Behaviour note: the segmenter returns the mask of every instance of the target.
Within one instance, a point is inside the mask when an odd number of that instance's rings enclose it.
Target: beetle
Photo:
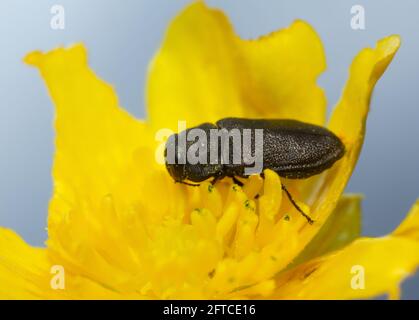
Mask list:
[[[213,184],[224,177],[231,177],[236,184],[244,185],[237,177],[246,178],[250,175],[246,172],[250,165],[244,161],[244,154],[241,158],[241,161],[233,163],[223,161],[221,156],[222,150],[218,146],[218,158],[211,162],[209,153],[204,155],[204,163],[191,164],[187,161],[181,161],[182,155],[186,155],[189,149],[197,143],[197,139],[188,140],[182,147],[180,143],[182,138],[186,138],[193,129],[200,129],[207,138],[200,142],[200,147],[208,147],[210,143],[211,130],[227,130],[227,132],[238,131],[243,139],[247,128],[254,131],[251,136],[252,147],[250,152],[253,156],[258,152],[255,145],[257,129],[262,129],[263,146],[262,159],[262,169],[271,169],[281,177],[292,179],[304,179],[320,173],[329,168],[345,154],[345,147],[341,140],[331,131],[321,126],[290,119],[257,119],[235,118],[225,118],[214,123],[205,123],[170,136],[166,143],[165,150],[166,168],[173,179],[177,182],[195,186],[204,181],[211,178]],[[293,205],[311,224],[313,220],[296,204],[286,187],[282,185],[284,191]],[[234,138],[230,136],[228,142],[231,147],[228,152],[230,158],[234,149]],[[168,162],[169,148],[174,151],[174,159]]]

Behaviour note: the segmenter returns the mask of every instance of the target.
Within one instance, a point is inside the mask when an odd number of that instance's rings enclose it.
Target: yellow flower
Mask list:
[[[81,44],[68,49],[57,49],[47,53],[33,52],[24,60],[39,69],[56,107],[56,151],[53,169],[54,191],[50,204],[46,248],[32,248],[12,231],[0,228],[0,296],[4,298],[327,298],[363,298],[388,293],[397,298],[399,283],[419,265],[419,202],[415,205],[405,221],[390,235],[380,238],[359,238],[360,196],[342,194],[359,155],[365,131],[365,124],[373,87],[392,59],[400,44],[399,36],[390,36],[379,41],[374,49],[364,49],[354,59],[347,84],[327,126],[343,140],[347,149],[346,155],[327,172],[306,180],[286,181],[286,185],[315,220],[312,226],[282,197],[280,177],[270,171],[265,172],[266,180],[254,175],[240,188],[227,179],[213,186],[205,182],[198,188],[175,184],[162,165],[156,164],[154,131],[164,127],[176,129],[178,119],[186,120],[189,126],[230,116],[280,118],[292,118],[326,126],[326,101],[324,93],[315,80],[325,68],[324,52],[320,40],[312,28],[303,21],[297,21],[287,28],[251,42],[238,38],[222,12],[207,8],[202,2],[196,2],[185,9],[170,25],[162,46],[152,62],[147,85],[148,119],[141,121],[133,118],[120,107],[113,88],[98,78],[88,66],[86,50]],[[365,289],[354,288],[353,267],[364,267]],[[55,270],[64,271],[64,282],[54,287]]]

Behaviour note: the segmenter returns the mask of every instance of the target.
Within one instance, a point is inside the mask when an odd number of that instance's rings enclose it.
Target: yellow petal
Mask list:
[[[245,104],[243,113],[245,117],[290,118],[321,125],[325,123],[326,107],[326,98],[323,90],[316,83],[318,77],[326,69],[326,60],[322,42],[313,28],[304,21],[296,20],[287,28],[272,33],[255,40],[250,41],[238,39],[239,50],[243,58],[243,65],[239,68],[244,69],[241,79]]]
[[[406,218],[393,233],[393,235],[397,236],[404,237],[414,240],[419,241],[419,228],[417,227],[419,224],[419,199],[415,204]]]
[[[303,21],[296,21],[289,28],[275,32],[257,40],[242,40],[235,34],[231,25],[222,12],[208,8],[200,1],[189,6],[170,24],[162,45],[151,65],[147,85],[147,103],[149,119],[155,128],[168,128],[176,130],[178,120],[186,120],[188,127],[207,121],[215,121],[227,116],[282,118],[294,118],[314,123],[324,124],[326,103],[324,93],[316,84],[316,79],[325,68],[325,58],[321,41],[313,29]]]
[[[317,234],[293,263],[294,266],[314,258],[342,248],[347,245],[360,236],[361,228],[361,201],[362,197],[358,195],[344,195],[340,198],[336,207],[333,212]]]
[[[112,87],[97,77],[87,64],[87,53],[83,45],[79,44],[68,49],[60,48],[47,53],[33,52],[25,57],[25,62],[38,68],[45,82],[56,109],[55,127],[56,131],[56,151],[53,172],[55,187],[55,196],[62,196],[68,201],[73,200],[72,195],[80,199],[87,197],[96,201],[108,192],[110,187],[117,179],[121,171],[131,159],[133,152],[145,139],[144,125],[118,106],[118,100]]]
[[[117,299],[142,298],[136,291],[129,291],[119,294],[100,284],[82,276],[70,273],[71,267],[52,261],[49,257],[48,249],[31,247],[27,244],[16,234],[11,230],[0,228],[0,299]],[[62,268],[62,280],[63,287],[57,288],[52,286],[57,266]]]
[[[367,298],[387,294],[393,298],[398,296],[400,282],[413,273],[419,265],[419,242],[417,236],[419,232],[419,222],[417,218],[419,214],[419,202],[417,202],[406,219],[394,233],[382,238],[360,238],[341,250],[325,256],[306,262],[280,276],[277,281],[278,287],[274,298],[297,299],[346,299]]]
[[[29,246],[17,235],[11,230],[0,228],[0,299],[39,299],[47,297],[48,286],[50,282],[49,275],[50,266],[47,257],[46,249],[34,248]]]
[[[376,48],[365,48],[355,58],[350,69],[349,79],[346,85],[341,98],[333,113],[328,127],[339,136],[344,138],[347,144],[353,143],[357,140],[362,140],[365,133],[365,124],[373,89],[378,80],[384,72],[396,53],[400,45],[400,36],[389,36],[377,42]],[[357,144],[357,152],[361,147]]]
[[[134,161],[135,150],[147,147],[149,139],[145,125],[131,116],[118,105],[117,97],[112,87],[97,77],[87,64],[87,53],[83,45],[76,45],[68,49],[60,48],[46,53],[34,52],[25,57],[26,62],[37,67],[45,81],[56,109],[56,150],[53,169],[54,193],[49,207],[48,230],[49,238],[47,242],[50,257],[69,267],[68,272],[88,277],[100,283],[106,283],[106,279],[112,277],[113,281],[106,284],[109,286],[126,281],[126,273],[117,273],[119,264],[123,264],[124,268],[131,269],[137,264],[125,249],[127,244],[114,240],[121,235],[115,231],[110,232],[117,221],[126,220],[130,208],[121,208],[126,198],[130,198],[135,191],[139,198],[138,185],[130,184],[133,188],[128,192],[120,186],[123,179],[125,188],[130,180],[126,172]],[[112,250],[123,253],[114,261],[115,265],[109,265],[108,256],[112,254]],[[135,183],[146,168],[135,167]],[[109,195],[114,193],[118,196],[116,205]],[[122,212],[126,215],[122,218],[115,216],[115,212]],[[144,153],[144,157],[149,159],[148,154]],[[116,186],[120,192],[115,192]],[[78,287],[83,286],[83,281]]]
[[[320,229],[334,209],[356,164],[363,142],[365,131],[366,119],[369,109],[370,99],[375,83],[385,70],[399,47],[400,41],[399,36],[390,36],[379,41],[375,49],[364,49],[356,57],[351,65],[349,78],[340,101],[333,112],[329,126],[345,143],[346,153],[344,157],[335,164],[332,168],[308,181],[306,193],[310,194],[306,203],[310,204],[313,219],[317,222],[313,225],[305,225],[300,240],[300,244],[303,248]]]
[[[97,77],[87,64],[87,53],[83,45],[79,44],[68,49],[60,48],[46,53],[34,52],[26,56],[25,62],[38,68],[45,82],[56,109],[55,127],[56,131],[56,150],[53,169],[54,187],[54,194],[50,205],[49,230],[54,230],[52,224],[57,223],[66,217],[74,207],[81,206],[90,208],[99,206],[102,199],[111,189],[132,159],[134,151],[137,147],[144,145],[147,140],[145,126],[118,106],[118,100],[112,87]]]
[[[403,279],[416,270],[419,263],[419,246],[417,242],[402,238],[393,237],[377,238],[364,238],[357,240],[344,249],[332,255],[303,264],[278,279],[278,294],[273,298],[290,299],[352,299],[373,297],[393,291]],[[362,277],[363,272],[366,285],[362,286]]]

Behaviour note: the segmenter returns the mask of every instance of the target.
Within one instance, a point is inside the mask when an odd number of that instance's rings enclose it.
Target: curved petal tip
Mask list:
[[[61,47],[52,50],[47,52],[43,52],[39,50],[34,51],[29,53],[23,58],[23,62],[30,65],[40,68],[48,61],[48,63],[56,63],[65,60],[67,65],[69,62],[76,63],[87,64],[87,50],[82,43],[77,43],[67,48]]]

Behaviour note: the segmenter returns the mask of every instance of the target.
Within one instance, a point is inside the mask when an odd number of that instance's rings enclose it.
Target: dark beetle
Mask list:
[[[196,141],[186,141],[186,150],[180,150],[179,141],[181,136],[187,136],[191,129],[200,129],[207,134],[208,140],[203,143],[209,146],[210,129],[225,129],[229,132],[237,128],[243,137],[243,129],[263,129],[263,169],[270,169],[276,172],[279,176],[291,179],[303,179],[322,172],[330,167],[345,154],[345,146],[335,134],[323,127],[294,120],[280,119],[256,119],[226,118],[218,121],[214,124],[206,123],[171,136],[166,143],[165,153],[167,170],[176,182],[191,184],[187,181],[198,183],[213,177],[213,183],[225,177],[232,177],[235,182],[240,184],[236,177],[247,178],[245,170],[250,165],[242,161],[238,163],[225,163],[220,159],[215,163],[210,161],[209,154],[204,164],[199,163],[195,164],[179,161],[181,152],[187,151]],[[168,163],[167,158],[167,151],[169,147],[174,147],[175,153],[175,161]],[[284,190],[296,208],[311,222],[312,221],[296,204],[284,186]],[[229,141],[230,147],[229,152],[232,156],[233,144],[232,137]],[[256,145],[254,132],[251,137],[252,146]],[[253,146],[250,153],[255,154],[256,150]],[[217,154],[221,157],[221,148]]]

